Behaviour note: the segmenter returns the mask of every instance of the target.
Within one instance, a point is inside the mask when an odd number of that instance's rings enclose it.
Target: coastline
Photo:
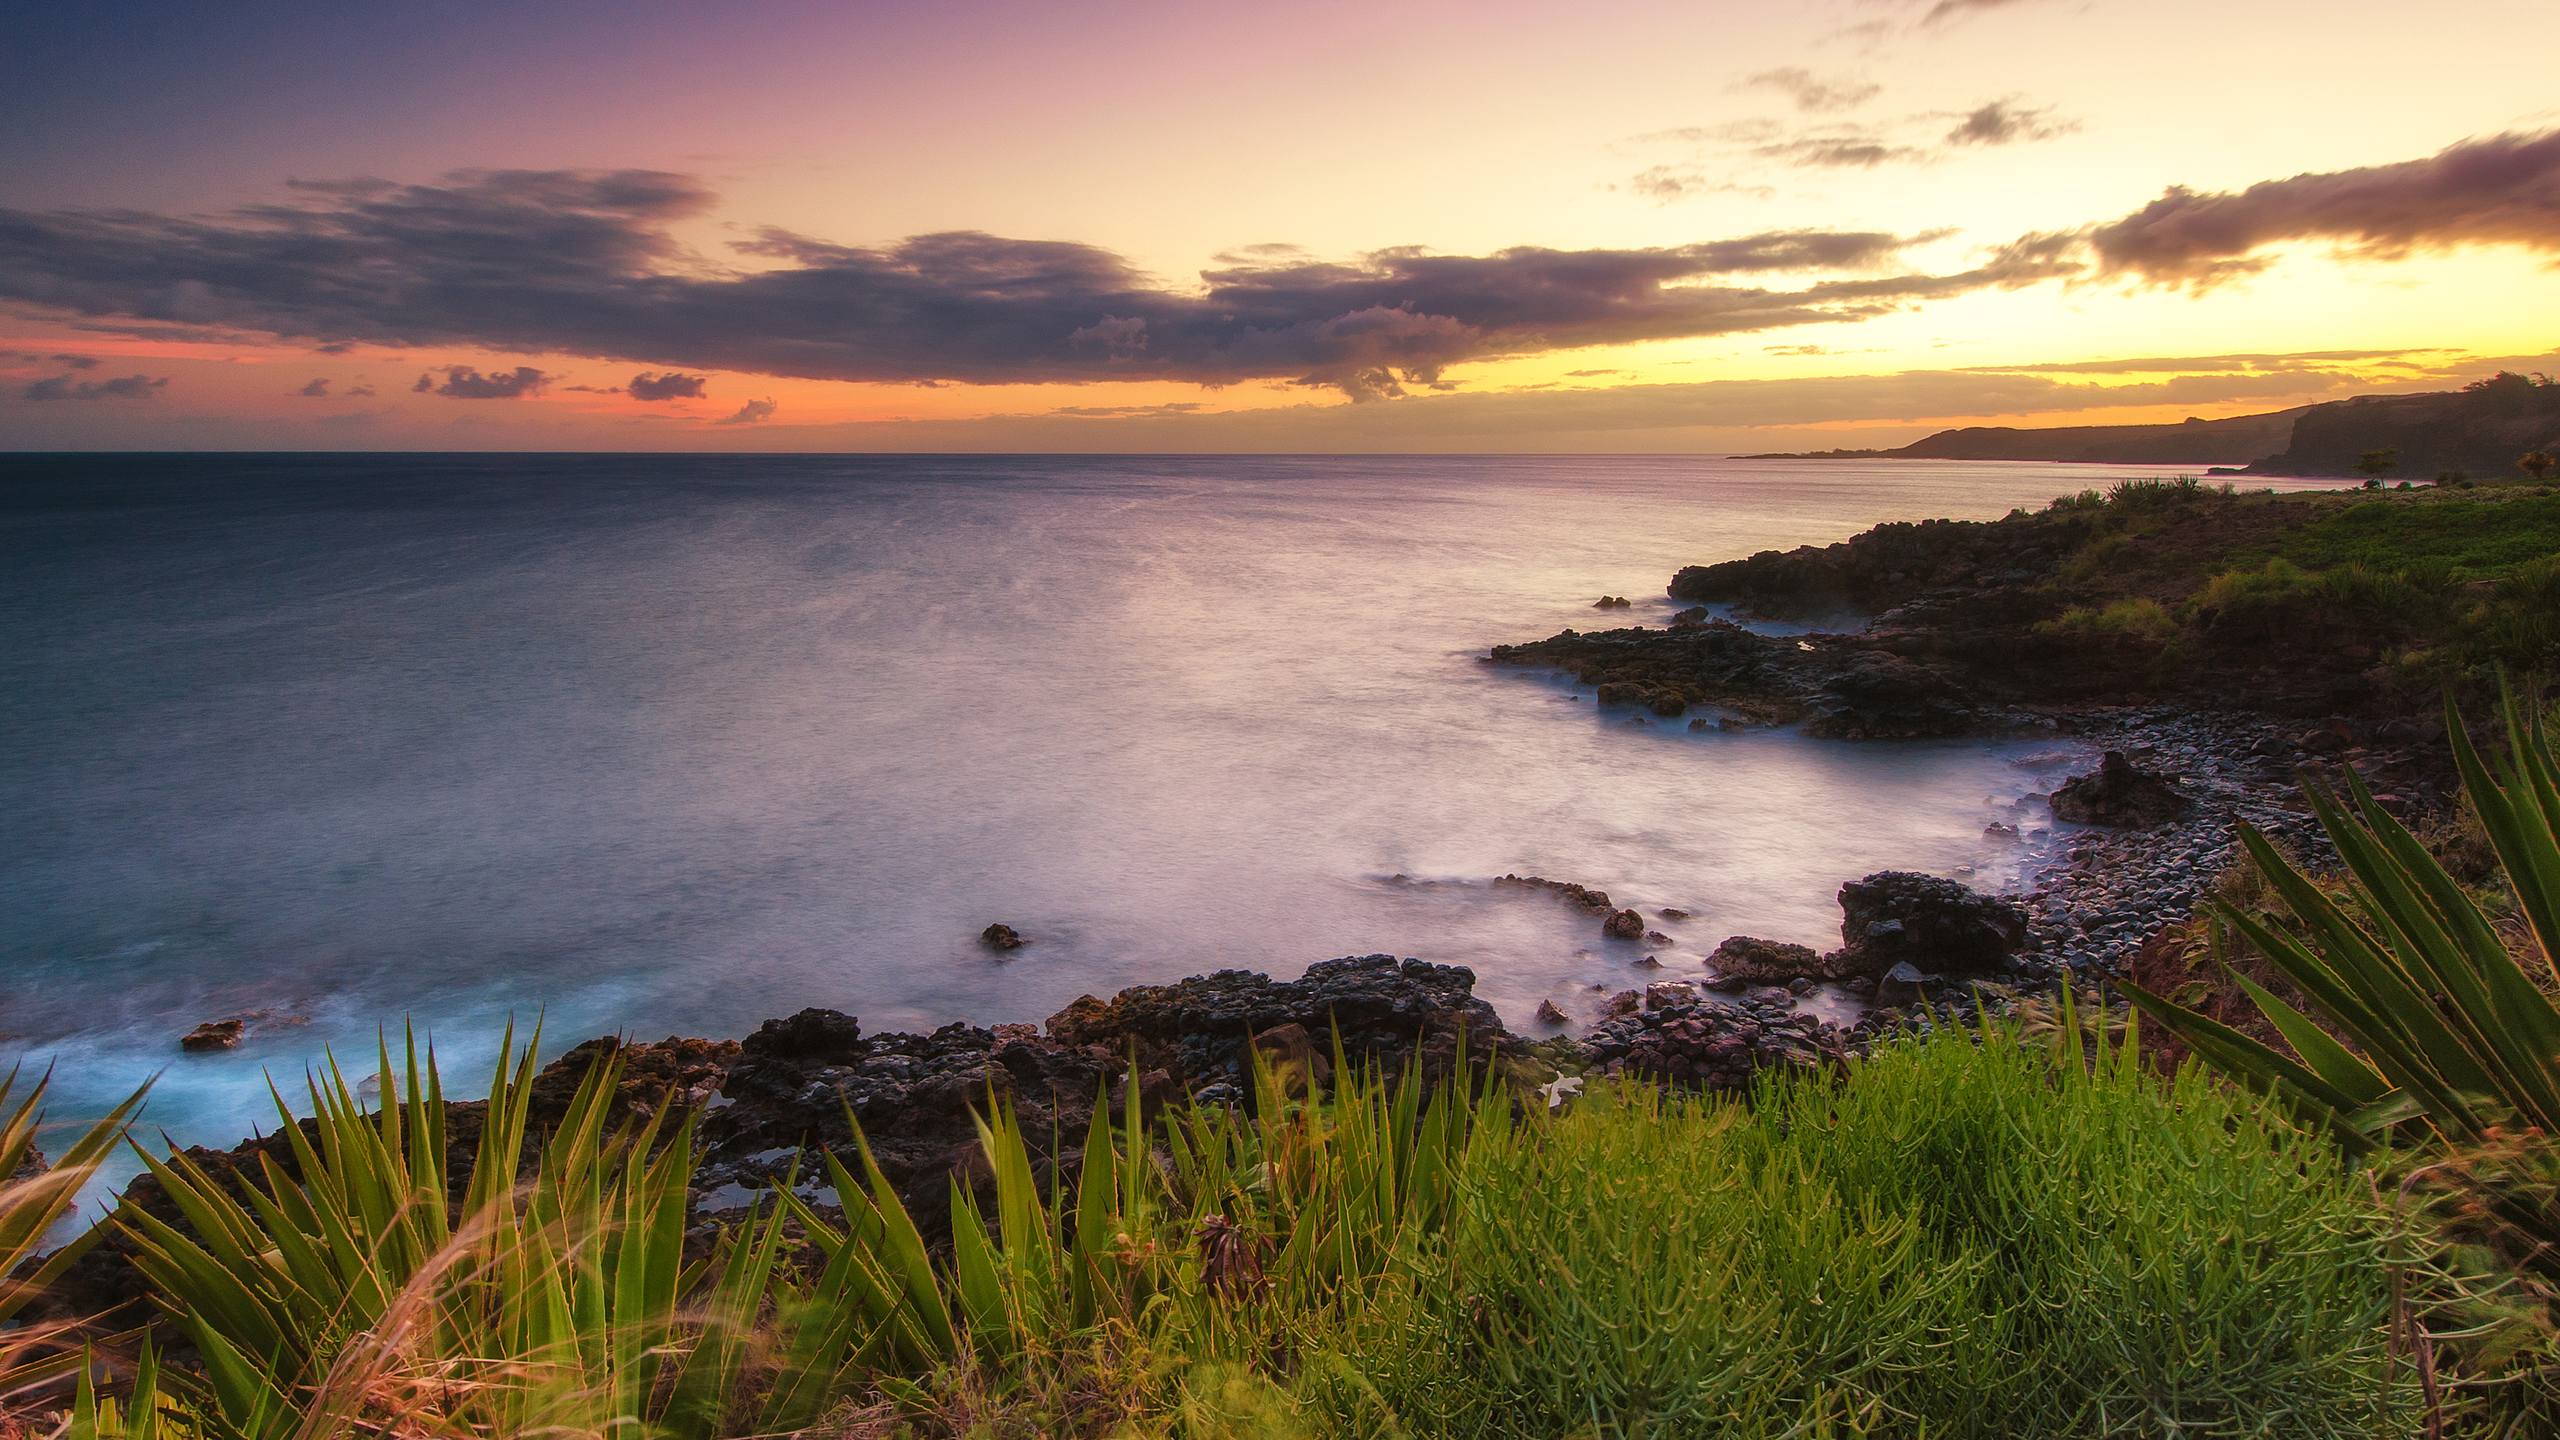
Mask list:
[[[2087,681],[2123,658],[2100,645],[2074,657],[2044,646],[2036,676],[2013,673],[2021,641],[2039,617],[2014,596],[2068,557],[2037,532],[2001,521],[1880,526],[1847,543],[1681,571],[1667,593],[1759,613],[1852,609],[1874,618],[1857,632],[1768,635],[1691,610],[1664,629],[1623,629],[1492,648],[1489,663],[1567,671],[1594,701],[1647,723],[1798,724],[1825,744],[1922,735],[2048,735],[2113,752],[2178,794],[2179,814],[2145,825],[2078,824],[2051,814],[2051,795],[2028,795],[2008,837],[2023,844],[2045,829],[2061,850],[2009,893],[1981,896],[1952,879],[1889,872],[1842,879],[1842,944],[1830,953],[1732,936],[1701,966],[1645,968],[1581,1025],[1498,1015],[1467,968],[1374,954],[1318,962],[1296,979],[1231,969],[1079,999],[1041,1023],[948,1024],[927,1033],[867,1033],[856,1015],[817,1008],[770,1020],[743,1038],[588,1039],[551,1062],[535,1088],[537,1116],[564,1103],[591,1060],[618,1051],[626,1072],[616,1108],[628,1117],[671,1105],[696,1115],[705,1152],[692,1205],[696,1230],[736,1216],[775,1185],[820,1174],[816,1152],[851,1147],[856,1123],[895,1186],[920,1198],[977,1173],[975,1109],[994,1096],[1020,1107],[1027,1135],[1079,1135],[1096,1103],[1248,1105],[1258,1063],[1329,1080],[1336,1056],[1443,1082],[1467,1067],[1496,1067],[1524,1092],[1618,1074],[1686,1088],[1744,1090],[1764,1067],[1835,1069],[1875,1039],[2117,976],[2155,936],[2178,926],[2231,863],[2239,823],[2316,853],[2296,772],[2343,762],[2380,772],[2412,809],[2441,802],[2403,721],[2367,711],[2306,722],[2298,690],[2268,689],[2271,707],[2244,711],[2125,682],[2092,693]],[[113,1237],[68,1277],[65,1300],[100,1310],[134,1293]],[[187,1152],[220,1175],[289,1152],[273,1133],[228,1148]],[[454,1147],[465,1158],[477,1130],[475,1102],[452,1104]],[[166,1208],[148,1177],[126,1189],[121,1203]],[[1044,1164],[1072,1157],[1064,1140]]]

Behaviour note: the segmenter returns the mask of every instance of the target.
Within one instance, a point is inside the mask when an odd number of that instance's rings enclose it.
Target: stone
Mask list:
[[[1535,1017],[1539,1023],[1554,1026],[1562,1026],[1570,1023],[1570,1015],[1551,999],[1542,999],[1539,1004],[1535,1013]]]
[[[744,1054],[801,1060],[848,1056],[858,1048],[862,1037],[859,1019],[836,1010],[813,1007],[801,1010],[791,1017],[767,1020],[740,1044]]]
[[[991,949],[1002,951],[1011,951],[1022,947],[1027,941],[1010,925],[999,922],[989,924],[980,934],[981,942]]]
[[[1881,1007],[1902,1008],[1916,1004],[1925,998],[1925,986],[1930,977],[1916,966],[1906,961],[1895,964],[1876,980],[1874,1002]]]
[[[1719,944],[1706,960],[1721,979],[1740,984],[1762,984],[1822,973],[1822,960],[1810,947],[1749,936],[1734,936]]]
[[[2193,806],[2165,777],[2138,767],[2121,750],[2108,750],[2097,771],[2067,779],[2051,796],[2049,803],[2054,816],[2067,822],[2133,829],[2151,829],[2183,817]]]
[[[1607,938],[1625,940],[1639,940],[1643,938],[1646,928],[1640,914],[1632,909],[1622,909],[1610,914],[1603,926],[1603,933]]]
[[[202,1023],[181,1037],[179,1044],[182,1051],[190,1053],[203,1053],[235,1049],[241,1042],[245,1028],[244,1022],[236,1017]]]
[[[1622,609],[1631,608],[1631,600],[1623,596],[1604,595],[1594,602],[1592,609]]]
[[[1834,960],[1834,970],[1880,974],[1905,961],[1939,970],[1984,971],[2005,969],[2025,943],[2028,920],[2015,904],[1979,893],[1957,881],[1913,872],[1886,871],[1846,884],[1838,894],[1843,913],[1844,954]]]

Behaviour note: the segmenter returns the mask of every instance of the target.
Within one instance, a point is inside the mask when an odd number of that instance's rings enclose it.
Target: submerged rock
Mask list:
[[[1640,913],[1632,909],[1622,909],[1611,914],[1603,924],[1603,933],[1608,939],[1639,940],[1644,939],[1646,928]]]
[[[201,1023],[183,1036],[179,1042],[181,1050],[190,1053],[202,1053],[234,1049],[242,1042],[246,1022],[236,1017]]]
[[[1001,922],[989,924],[980,934],[981,942],[992,949],[1000,951],[1011,951],[1022,947],[1027,941],[1012,927]]]

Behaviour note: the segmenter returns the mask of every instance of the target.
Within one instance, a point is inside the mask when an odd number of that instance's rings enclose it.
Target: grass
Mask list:
[[[2386,1359],[2386,1238],[2370,1200],[2323,1145],[2193,1074],[2161,1091],[2117,1044],[2058,1055],[1999,1034],[1888,1046],[1841,1086],[1773,1080],[1750,1107],[1613,1091],[1560,1122],[1490,1136],[1470,1154],[1463,1205],[1442,1244],[1410,1259],[1414,1277],[1356,1323],[1312,1389],[1333,1434],[1645,1436],[2365,1436],[2409,1433],[2411,1396]]]
[[[2212,685],[2278,641],[2350,670],[2376,667],[2412,697],[2452,687],[2481,695],[2491,672],[2502,668],[2535,684],[2560,671],[2560,489],[2531,483],[2340,492],[2244,493],[2187,479],[2131,481],[2056,499],[2044,513],[2011,517],[2062,539],[2049,590],[2052,616],[2035,627],[2038,638],[2066,645],[2137,649],[2165,659],[2149,672],[2164,684],[2185,678]]]
[[[1770,1079],[1748,1103],[1603,1087],[1558,1117],[1518,1108],[1508,1089],[1429,1095],[1415,1078],[1351,1080],[1327,1095],[1266,1071],[1257,1112],[1180,1108],[1155,1121],[1102,1105],[1072,1164],[1045,1178],[1001,1106],[984,1121],[985,1178],[949,1192],[950,1245],[935,1248],[864,1150],[826,1162],[833,1206],[803,1202],[787,1186],[736,1231],[683,1241],[691,1140],[680,1120],[606,1125],[607,1059],[548,1138],[524,1133],[525,1060],[502,1062],[470,1186],[448,1203],[434,1057],[380,1055],[383,1108],[365,1114],[333,1068],[309,1087],[317,1132],[247,1194],[220,1191],[179,1159],[156,1162],[188,1212],[185,1228],[136,1219],[149,1285],[199,1362],[72,1404],[68,1434],[745,1436],[752,1435],[2062,1436],[2375,1436],[2411,1433],[2412,1377],[2388,1355],[2396,1229],[2327,1142],[2263,1102],[2191,1072],[2164,1086],[2122,1041],[2088,1043],[2069,1025],[2049,1045],[2001,1028],[1887,1045],[1845,1079]]]

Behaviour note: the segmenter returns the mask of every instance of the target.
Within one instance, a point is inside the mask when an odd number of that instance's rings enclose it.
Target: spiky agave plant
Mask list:
[[[2509,693],[2503,704],[2508,744],[2494,761],[2481,756],[2449,702],[2446,726],[2463,780],[2530,933],[2534,970],[2514,955],[2479,903],[2351,772],[2344,800],[2316,785],[2310,801],[2347,869],[2341,900],[2315,883],[2252,828],[2241,832],[2248,854],[2302,930],[2297,934],[2263,915],[2224,905],[2213,912],[2307,997],[2317,1018],[2234,971],[2233,976],[2291,1049],[2291,1055],[2136,985],[2123,985],[2133,1002],[2218,1068],[2284,1094],[2360,1149],[2393,1130],[2415,1124],[2457,1144],[2481,1141],[2496,1127],[2529,1127],[2560,1136],[2560,1010],[2548,988],[2560,982],[2560,768],[2536,719]]]
[[[1394,1079],[1352,1070],[1337,1049],[1334,1090],[1302,1095],[1256,1056],[1254,1114],[1207,1106],[1179,1111],[1151,1129],[1130,1085],[1118,1110],[1097,1102],[1069,1188],[1064,1165],[1040,1183],[1027,1137],[1009,1107],[992,1102],[980,1125],[989,1199],[955,1180],[949,1189],[950,1251],[936,1254],[856,1129],[855,1164],[827,1157],[840,1224],[785,1190],[783,1200],[825,1259],[815,1290],[860,1319],[852,1367],[900,1403],[931,1410],[934,1380],[970,1366],[1027,1387],[1129,1351],[1170,1358],[1175,1371],[1139,1385],[1156,1404],[1232,1366],[1286,1365],[1300,1336],[1391,1278],[1390,1255],[1446,1222],[1468,1144],[1511,1124],[1510,1094],[1490,1078],[1474,1095],[1452,1086],[1429,1104],[1416,1066]]]
[[[529,1168],[525,1164],[538,1035],[518,1053],[511,1026],[501,1048],[470,1176],[458,1203],[448,1193],[446,1112],[435,1058],[409,1039],[400,1069],[380,1048],[381,1107],[367,1115],[333,1059],[309,1082],[310,1134],[276,1095],[292,1165],[261,1155],[259,1180],[234,1192],[184,1156],[146,1157],[185,1223],[130,1215],[140,1269],[204,1361],[198,1408],[218,1432],[251,1438],[330,1435],[350,1426],[467,1433],[700,1436],[790,1430],[811,1421],[837,1393],[837,1361],[811,1335],[843,1333],[849,1325],[785,1276],[779,1207],[694,1262],[685,1258],[685,1224],[695,1157],[689,1119],[667,1127],[664,1107],[640,1122],[608,1126],[620,1065],[610,1056],[590,1070]],[[802,1369],[776,1376],[775,1355]]]
[[[13,1067],[0,1081],[0,1408],[14,1395],[59,1379],[81,1367],[82,1351],[63,1344],[71,1328],[63,1324],[24,1325],[21,1319],[51,1285],[100,1238],[96,1229],[87,1230],[47,1253],[45,1243],[75,1207],[80,1193],[118,1142],[143,1101],[147,1085],[77,1136],[50,1168],[36,1168],[37,1141],[42,1128],[50,1075],[22,1085],[21,1071]]]

